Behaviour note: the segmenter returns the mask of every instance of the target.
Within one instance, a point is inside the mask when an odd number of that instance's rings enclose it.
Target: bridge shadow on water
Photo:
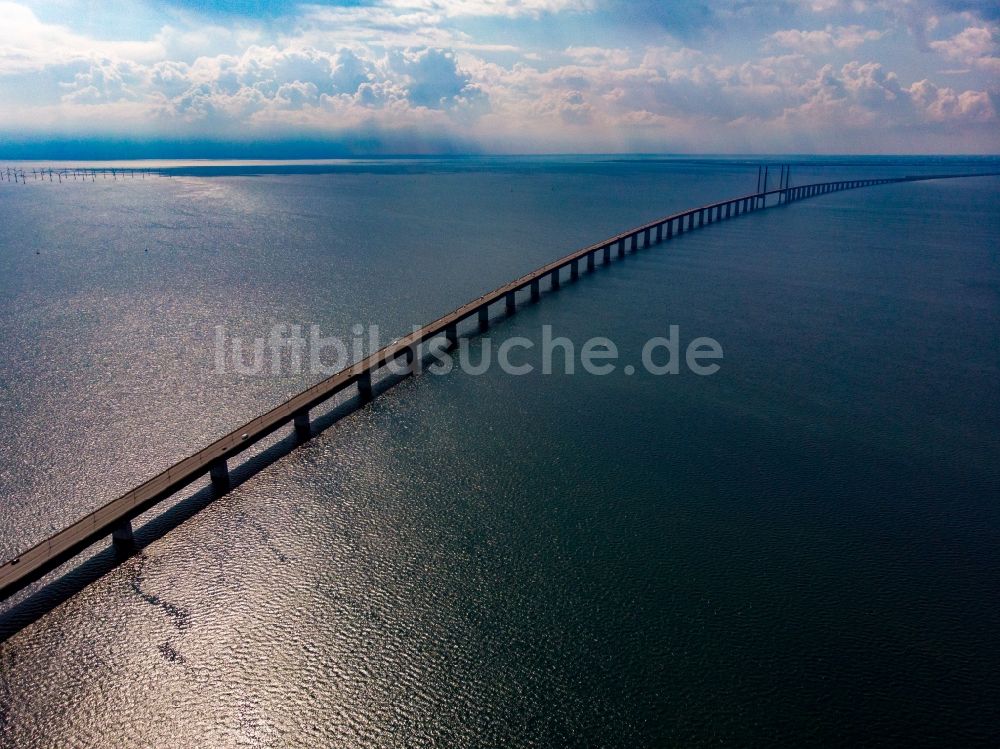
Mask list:
[[[313,419],[311,434],[304,438],[292,432],[230,470],[231,486],[222,491],[208,483],[166,510],[149,518],[142,526],[135,529],[135,547],[126,554],[108,543],[106,548],[62,573],[56,571],[46,576],[53,579],[36,583],[19,596],[15,603],[0,608],[0,644],[43,617],[74,596],[133,557],[142,553],[144,548],[180,526],[218,499],[228,494],[258,473],[290,454],[295,449],[307,443],[345,417],[372,404],[374,399],[413,375],[407,374],[392,374],[373,382],[373,397],[371,401],[354,395],[335,405],[326,413],[317,413]]]

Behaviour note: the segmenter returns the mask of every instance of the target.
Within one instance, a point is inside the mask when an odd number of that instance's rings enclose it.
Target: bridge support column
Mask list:
[[[632,234],[630,240],[630,249],[633,253],[637,251],[638,247],[638,234]]]
[[[704,209],[698,210],[698,227],[704,226],[704,220],[705,218],[704,213],[705,213]]]
[[[607,245],[603,247],[602,253],[603,255],[602,261],[604,265],[610,264],[611,258],[611,245]]]
[[[592,273],[595,269],[595,252],[591,252],[587,254],[587,271]]]
[[[558,290],[560,287],[560,277],[561,269],[557,268],[550,273],[550,288],[553,290]]]
[[[407,374],[412,374],[414,370],[414,364],[416,355],[415,346],[411,346],[404,349],[401,353],[401,355],[404,359],[406,367],[404,372]]]
[[[695,228],[695,214],[691,213],[688,217],[689,220],[687,229],[690,231]]]
[[[540,298],[540,285],[539,280],[536,279],[530,282],[530,286],[531,300],[534,302],[538,302]]]
[[[117,522],[112,528],[112,544],[116,551],[120,553],[128,553],[135,550],[136,546],[131,521],[126,518]]]
[[[297,438],[301,440],[307,439],[311,434],[311,425],[308,410],[295,413],[293,418],[294,430]]]
[[[478,327],[480,332],[486,331],[489,327],[489,312],[488,305],[480,307],[478,311]]]
[[[357,382],[358,392],[362,401],[370,401],[373,397],[373,393],[371,377],[371,370],[366,370],[358,376]]]
[[[618,250],[617,254],[620,259],[625,257],[626,240],[624,238],[618,241]]]
[[[230,488],[231,482],[227,462],[225,459],[219,459],[210,464],[210,477],[213,487],[220,491],[224,491]]]
[[[656,228],[656,236],[655,240],[657,244],[661,243],[663,240],[663,224],[658,224]]]
[[[516,305],[515,292],[511,291],[513,292],[508,292],[505,296],[505,309],[507,315],[513,315],[516,311]]]
[[[666,234],[667,240],[672,239],[673,235],[673,219],[671,219],[666,222],[667,233]]]
[[[457,325],[448,325],[445,330],[445,336],[448,342],[448,348],[451,349],[457,347],[458,343]]]
[[[571,280],[575,281],[579,279],[578,259],[573,259],[570,264],[571,270]]]
[[[651,245],[651,230],[648,228],[644,230],[644,248],[649,248]]]
[[[725,218],[728,219],[731,217],[732,213],[732,203],[730,202],[731,203],[726,203],[725,208]]]

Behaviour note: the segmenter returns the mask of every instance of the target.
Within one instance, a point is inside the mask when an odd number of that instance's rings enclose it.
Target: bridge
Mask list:
[[[789,186],[784,171],[781,188],[770,190],[766,189],[676,213],[572,252],[471,301],[320,382],[252,420],[10,560],[0,565],[0,602],[82,552],[101,538],[110,536],[115,547],[125,556],[135,547],[130,521],[207,474],[219,493],[229,488],[229,465],[236,457],[259,441],[290,424],[297,438],[306,439],[311,433],[310,411],[343,391],[354,388],[362,401],[373,399],[372,373],[401,358],[411,366],[421,345],[442,335],[452,347],[458,344],[458,324],[474,318],[481,333],[490,326],[490,309],[501,304],[507,316],[516,313],[519,293],[536,303],[540,299],[543,281],[553,290],[558,289],[568,268],[569,281],[578,279],[583,264],[587,272],[593,272],[599,260],[604,264],[693,230],[770,207],[792,204],[803,199],[846,190],[894,183],[982,176],[996,176],[1000,173],[955,174],[848,180]]]

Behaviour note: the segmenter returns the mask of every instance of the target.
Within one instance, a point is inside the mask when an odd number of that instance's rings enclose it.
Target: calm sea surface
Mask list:
[[[726,354],[715,376],[633,374],[462,374],[412,377],[294,450],[274,439],[255,460],[266,467],[211,504],[200,483],[172,510],[175,528],[146,531],[143,551],[25,625],[18,624],[48,593],[35,587],[0,609],[0,747],[233,747],[997,745],[1000,724],[1000,177],[883,186],[831,195],[729,221],[629,256],[493,324],[492,344],[520,335],[539,341],[543,324],[578,344],[605,335],[636,366],[643,343],[678,324],[682,346],[699,335],[716,338]],[[244,339],[266,336],[276,322],[350,338],[352,326],[378,324],[384,342],[568,251],[670,212],[754,190],[757,166],[737,160],[471,160],[328,164],[312,173],[233,174],[226,166],[164,178],[0,187],[0,557],[6,560],[320,378],[306,373],[247,375],[216,372],[216,326]],[[818,159],[795,166],[793,181],[998,168],[996,162]],[[540,365],[538,347],[512,358]],[[99,544],[87,565],[109,557]]]

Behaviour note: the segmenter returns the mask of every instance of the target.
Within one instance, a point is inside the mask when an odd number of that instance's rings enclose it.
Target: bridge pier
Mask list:
[[[578,280],[579,276],[578,263],[578,259],[573,259],[570,264],[571,272],[571,280],[574,281]]]
[[[656,227],[656,236],[655,240],[657,244],[661,243],[663,240],[663,224],[658,224]]]
[[[633,253],[637,251],[638,247],[638,233],[630,235],[630,249]]]
[[[602,261],[604,265],[610,264],[611,258],[611,245],[604,245],[602,252],[603,256]]]
[[[667,240],[672,239],[673,235],[673,219],[671,219],[666,222],[667,233],[666,234]]]
[[[560,287],[560,270],[561,269],[557,268],[550,272],[550,286],[551,290],[558,290]]]
[[[371,370],[366,370],[358,376],[357,385],[359,395],[362,401],[370,401],[373,397],[373,393],[371,377]]]
[[[480,332],[486,331],[489,327],[489,310],[488,305],[479,308],[478,313],[478,327]]]
[[[732,212],[732,203],[730,202],[725,204],[725,218],[727,219],[731,218]]]
[[[406,368],[405,370],[406,374],[413,374],[414,370],[414,364],[416,357],[416,345],[412,345],[405,348],[402,352],[402,356],[405,362]]]
[[[687,230],[690,231],[694,230],[695,226],[695,215],[696,214],[692,213],[688,215],[688,223]]]
[[[617,250],[618,258],[620,259],[625,257],[626,241],[623,237],[618,243],[618,252]]]
[[[587,271],[592,273],[595,269],[595,252],[591,252],[587,254]]]
[[[453,325],[446,326],[445,331],[445,336],[448,342],[448,348],[451,349],[457,347],[458,343],[457,325]]]
[[[516,311],[516,305],[515,292],[511,291],[505,295],[505,310],[507,315],[513,315]]]
[[[531,301],[538,302],[540,298],[540,285],[539,280],[535,279],[530,282],[530,287]]]
[[[311,434],[311,425],[308,410],[295,413],[293,419],[294,429],[296,437],[300,440],[308,439]]]
[[[651,245],[651,230],[648,228],[644,230],[644,248],[649,248]]]
[[[223,457],[210,464],[210,479],[214,488],[220,491],[224,491],[229,489],[231,485],[231,481],[229,472],[227,462]]]
[[[115,550],[120,553],[128,553],[134,551],[136,546],[131,521],[128,519],[123,519],[112,525],[112,543]]]

